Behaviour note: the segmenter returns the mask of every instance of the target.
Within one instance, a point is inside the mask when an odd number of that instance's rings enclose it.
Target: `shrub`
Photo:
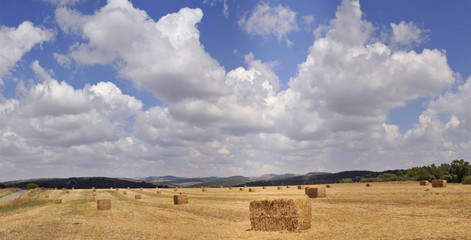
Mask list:
[[[0,184],[0,189],[2,189],[6,188],[6,185],[5,185],[1,183]]]
[[[353,180],[350,178],[344,178],[346,179],[342,179],[338,182],[343,183],[353,183]]]
[[[463,178],[462,183],[465,184],[471,184],[471,175],[469,176],[467,176]]]
[[[33,189],[38,188],[38,185],[33,183],[29,183],[29,185],[28,183],[26,187],[28,188],[26,189]]]

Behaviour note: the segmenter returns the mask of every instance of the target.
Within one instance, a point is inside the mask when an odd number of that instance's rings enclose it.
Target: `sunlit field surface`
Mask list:
[[[200,189],[158,189],[162,194],[157,194],[155,189],[119,189],[96,189],[96,199],[112,199],[112,210],[97,210],[97,202],[91,202],[92,189],[69,190],[69,195],[61,190],[44,189],[27,192],[21,199],[17,200],[18,204],[6,203],[0,209],[0,239],[471,239],[471,185],[449,184],[447,188],[440,189],[429,186],[419,186],[419,182],[402,182],[400,183],[372,183],[372,187],[365,187],[365,183],[343,184],[331,184],[332,188],[327,188],[327,198],[310,199],[312,210],[312,229],[294,233],[286,231],[270,232],[252,231],[249,218],[249,204],[251,200],[259,199],[290,198],[305,198],[304,189],[300,190],[296,186],[284,187],[280,190],[272,186],[263,189],[259,187],[254,188],[256,192],[249,192],[247,187],[243,192],[236,188],[211,188],[204,192]],[[173,195],[180,192],[188,194],[189,205],[173,205]],[[55,204],[54,199],[62,199],[63,204]],[[143,199],[134,199],[135,194],[141,194]],[[45,198],[46,193],[50,198]]]

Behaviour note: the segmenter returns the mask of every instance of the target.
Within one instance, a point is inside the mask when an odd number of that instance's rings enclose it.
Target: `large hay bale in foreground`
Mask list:
[[[55,204],[61,204],[62,203],[62,199],[56,199],[55,202]]]
[[[110,210],[111,208],[111,200],[109,199],[101,199],[97,201],[97,209],[100,210]]]
[[[255,200],[250,202],[250,218],[252,229],[256,231],[279,231],[283,230],[294,231],[298,231],[308,229],[311,227],[311,207],[310,202],[306,199],[277,199],[275,200]]]
[[[420,186],[425,186],[429,185],[429,181],[427,181],[423,180],[425,181],[420,181]]]
[[[437,187],[446,188],[447,186],[447,181],[445,180],[432,180],[432,187],[435,187],[433,188]]]
[[[181,194],[177,195],[174,195],[174,203],[175,205],[184,204],[188,204],[188,199],[187,195]]]
[[[140,194],[136,194],[138,195],[135,195],[135,199],[142,199],[142,196]]]
[[[310,188],[305,188],[305,194],[310,198],[315,198],[326,197],[326,189],[322,187],[312,188],[314,187],[308,187]]]

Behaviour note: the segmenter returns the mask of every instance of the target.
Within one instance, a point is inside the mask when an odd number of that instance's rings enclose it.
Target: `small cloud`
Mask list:
[[[313,25],[315,21],[315,19],[313,15],[304,15],[306,16],[302,16],[302,22],[304,26],[304,30],[307,32],[311,32],[311,31],[313,27]]]
[[[71,62],[71,60],[69,56],[57,53],[53,53],[53,56],[56,61],[63,67],[66,68],[70,68]]]
[[[431,31],[429,30],[424,30],[419,28],[412,22],[406,23],[405,21],[401,21],[399,24],[391,23],[392,32],[391,43],[393,44],[397,44],[405,46],[409,46],[415,43],[419,44],[427,39],[427,34]]]
[[[298,31],[299,29],[296,19],[297,13],[293,11],[287,6],[278,5],[277,7],[272,7],[266,3],[262,3],[258,5],[249,18],[244,17],[238,21],[239,26],[248,33],[252,35],[258,35],[266,37],[273,35],[277,37],[278,41],[285,40],[287,46],[291,46],[293,43],[287,38],[287,34],[293,31]]]

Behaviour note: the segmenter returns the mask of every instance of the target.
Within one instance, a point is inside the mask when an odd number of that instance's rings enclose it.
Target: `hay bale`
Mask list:
[[[157,190],[156,192],[157,194],[161,194],[161,191]]]
[[[277,187],[278,190],[282,190],[282,187],[280,186]]]
[[[140,191],[143,191],[143,188],[140,188]]]
[[[96,189],[93,189],[92,192],[96,192]]]
[[[286,230],[296,232],[302,230],[309,229],[311,226],[311,207],[310,202],[306,199],[276,199],[274,200],[255,200],[250,202],[250,218],[252,229],[256,231],[279,231]]]
[[[229,190],[232,190],[232,187],[229,187]]]
[[[244,188],[241,188],[238,190],[243,191],[244,191]]]
[[[310,198],[315,198],[326,197],[326,192],[325,188],[321,187],[314,188],[312,187],[307,187],[309,188],[305,188],[305,194]]]
[[[142,199],[142,196],[140,194],[136,194],[138,195],[135,195],[135,199]]]
[[[367,182],[366,187],[371,187],[372,185],[368,183]]]
[[[299,184],[297,188],[300,189],[304,189],[304,186],[300,185]]]
[[[207,188],[202,188],[202,192],[206,192],[207,190]]]
[[[61,204],[62,203],[62,199],[56,199],[55,202],[55,204]]]
[[[288,186],[287,184],[286,188],[290,188],[289,184]]]
[[[101,199],[97,201],[97,209],[100,210],[110,210],[111,208],[111,200],[109,199]]]
[[[127,191],[123,191],[123,195],[127,195]]]
[[[437,188],[435,187],[442,188],[446,188],[447,186],[447,181],[445,180],[432,180],[432,187]]]
[[[326,188],[331,188],[331,185],[326,185]]]
[[[47,194],[46,193],[45,198],[49,198],[49,195]]]
[[[249,188],[249,192],[255,192],[255,189]]]
[[[174,204],[177,205],[184,204],[188,204],[188,199],[187,195],[181,194],[177,195],[174,195]]]
[[[266,186],[263,186],[262,189],[266,189]]]
[[[119,189],[116,189],[116,191],[119,191]]]
[[[90,197],[89,200],[89,202],[95,202],[95,197]]]
[[[425,181],[420,181],[420,186],[425,186],[429,185],[429,181],[423,180]]]
[[[68,189],[66,192],[65,190],[65,194],[69,194],[69,193]]]

